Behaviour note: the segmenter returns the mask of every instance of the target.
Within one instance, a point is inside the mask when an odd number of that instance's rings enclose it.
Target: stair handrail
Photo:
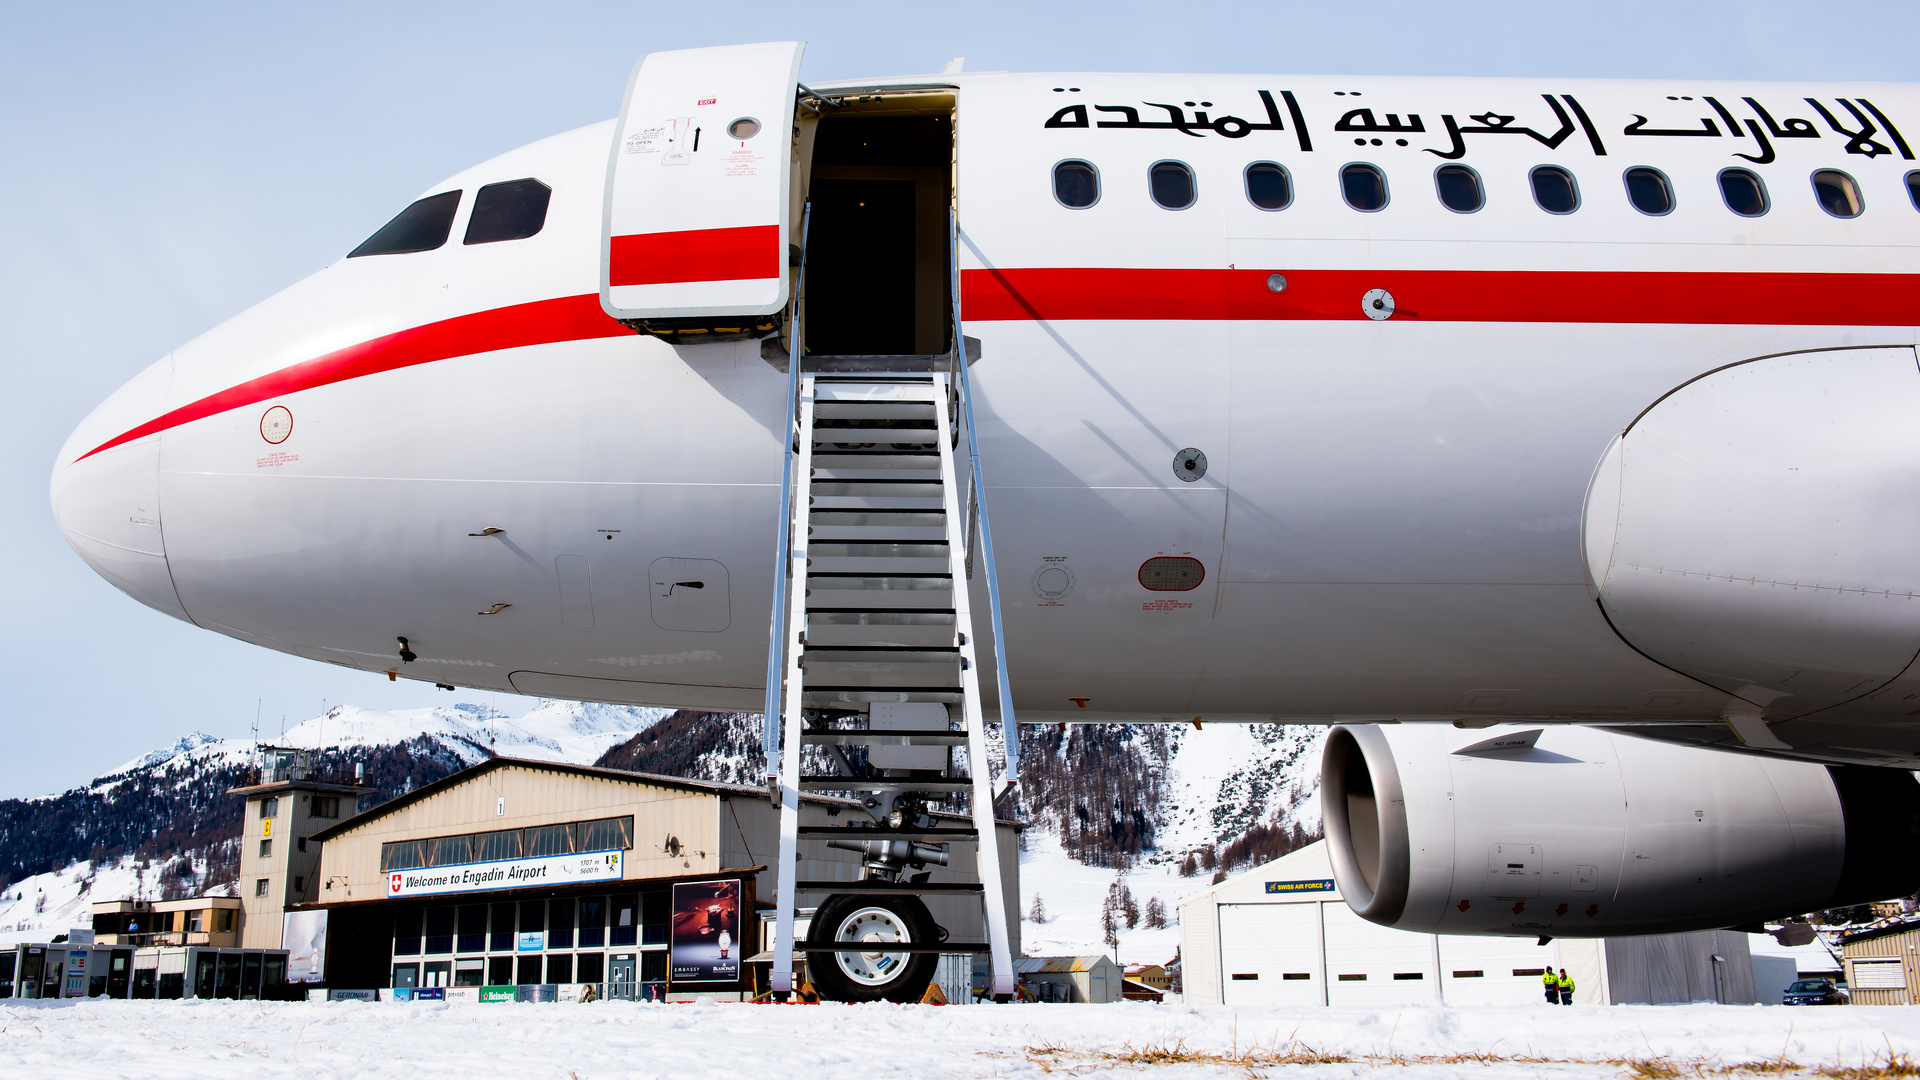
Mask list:
[[[790,301],[788,373],[789,379],[786,414],[782,480],[774,572],[774,587],[770,622],[763,737],[764,775],[771,792],[779,776],[780,741],[780,704],[784,667],[785,620],[790,573],[790,549],[794,483],[793,468],[799,404],[800,374],[804,352],[801,292],[804,281],[811,202],[803,204],[798,268]]]
[[[987,583],[998,696],[1006,765],[1003,793],[1018,783],[1020,751],[1016,717],[1012,703],[1001,602],[974,417],[962,319],[959,257],[960,251],[957,207],[951,207],[949,252],[954,384],[967,434],[971,474],[969,498],[970,516],[977,516],[979,526],[978,547],[983,557],[982,565]],[[966,583],[956,580],[953,588],[964,588]],[[975,767],[986,768],[985,761]]]

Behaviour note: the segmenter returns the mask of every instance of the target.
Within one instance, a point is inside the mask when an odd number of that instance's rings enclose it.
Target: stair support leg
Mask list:
[[[982,900],[990,950],[989,973],[992,994],[997,998],[1015,993],[1015,978],[1011,965],[1010,939],[1001,869],[990,762],[978,674],[977,637],[972,628],[969,597],[963,573],[954,574],[953,600],[957,626],[962,630],[959,642],[964,719],[968,738],[968,763],[971,780],[971,811],[976,834],[976,868],[982,884]],[[943,495],[950,553],[964,551],[966,522],[959,506],[953,446],[945,437],[938,440],[943,478]]]
[[[806,568],[808,564],[808,534],[804,524],[790,530],[789,564],[793,569],[793,580],[787,592],[784,687],[784,732],[780,770],[780,834],[777,877],[775,945],[771,971],[771,989],[778,995],[794,991],[794,929],[797,894],[798,833],[802,792],[798,782],[802,774],[801,753],[804,724],[803,672],[800,666],[807,620]],[[800,495],[793,499],[794,511],[804,523],[812,458],[815,381],[810,376],[801,382],[799,394],[799,430],[791,480]],[[798,355],[791,362],[798,368]]]

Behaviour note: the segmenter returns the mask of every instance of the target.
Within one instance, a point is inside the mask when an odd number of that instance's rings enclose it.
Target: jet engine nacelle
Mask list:
[[[1340,890],[1354,911],[1370,921],[1412,931],[1457,934],[1587,937],[1671,933],[1754,924],[1771,918],[1911,894],[1920,883],[1913,845],[1920,840],[1920,784],[1906,771],[1850,766],[1835,767],[1670,744],[1589,728],[1469,731],[1435,725],[1335,726],[1325,746],[1321,787],[1328,844]]]

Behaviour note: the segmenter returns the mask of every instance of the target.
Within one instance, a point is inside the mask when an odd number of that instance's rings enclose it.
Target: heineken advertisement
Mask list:
[[[618,880],[622,875],[622,850],[613,850],[392,871],[388,875],[387,897],[391,898],[584,883],[597,880]]]

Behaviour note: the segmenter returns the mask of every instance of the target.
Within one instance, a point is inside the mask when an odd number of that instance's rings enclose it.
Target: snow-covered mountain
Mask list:
[[[1021,858],[1024,949],[1033,954],[1106,952],[1101,915],[1109,896],[1131,895],[1137,923],[1119,931],[1121,957],[1130,962],[1168,960],[1178,944],[1177,903],[1223,873],[1273,858],[1319,834],[1317,771],[1323,729],[1272,725],[1145,726],[1023,726],[1023,814],[1030,823]],[[236,870],[240,801],[223,794],[253,766],[254,743],[195,733],[137,759],[82,788],[42,799],[0,800],[0,939],[41,936],[86,923],[87,903],[98,897],[185,895],[228,883]],[[758,715],[677,712],[550,700],[517,717],[471,703],[399,711],[337,706],[290,729],[272,744],[312,749],[321,768],[343,775],[364,767],[372,804],[498,754],[755,784],[762,768]],[[1167,926],[1147,926],[1155,901]]]
[[[221,739],[196,732],[131,761],[83,787],[41,798],[0,800],[0,941],[86,925],[90,900],[101,897],[172,897],[225,888],[236,872],[241,801],[225,794],[253,768],[256,748],[251,740]],[[495,755],[588,764],[658,721],[668,711],[548,700],[516,718],[481,705],[459,704],[425,709],[377,710],[341,705],[289,729],[272,743],[313,750],[322,773],[345,776],[363,768],[371,805]]]

